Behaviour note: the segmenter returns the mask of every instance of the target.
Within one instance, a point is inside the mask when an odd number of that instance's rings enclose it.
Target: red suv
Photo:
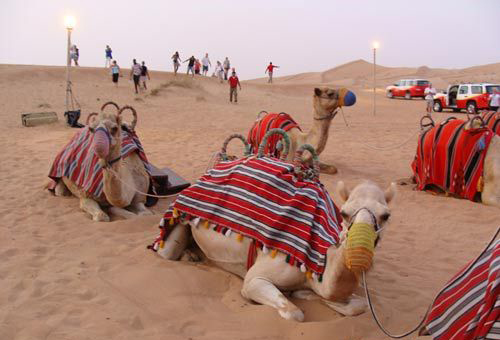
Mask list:
[[[425,96],[424,92],[427,87],[429,87],[429,81],[424,79],[403,79],[392,85],[386,88],[386,96],[389,98],[399,97],[403,97],[406,99],[410,99],[414,97],[419,97],[424,98]]]

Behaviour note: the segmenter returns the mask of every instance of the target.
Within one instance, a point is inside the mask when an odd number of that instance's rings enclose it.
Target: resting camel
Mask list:
[[[414,172],[413,180],[417,182],[417,188],[421,190],[428,188],[438,188],[438,191],[444,191],[452,195],[473,200],[479,200],[485,204],[500,207],[500,136],[485,128],[484,122],[481,117],[477,116],[465,122],[452,117],[436,126],[424,131],[419,138],[419,144],[415,160],[412,165]],[[464,165],[456,170],[452,167],[451,172],[445,173],[442,169],[438,169],[439,161],[435,160],[444,152],[455,155],[467,154],[464,159],[458,159]],[[457,138],[455,149],[452,148],[453,144],[451,139],[444,136],[447,131],[460,131],[461,127],[465,133],[470,132],[470,139],[464,138],[462,143],[462,136]],[[453,173],[455,174],[446,187],[439,179],[448,176],[452,177]],[[482,173],[480,172],[481,156],[484,159]],[[471,156],[476,150],[480,151],[475,159]],[[422,163],[420,154],[424,155],[426,161]],[[451,164],[458,163],[457,159],[453,162],[446,161]],[[435,137],[440,130],[439,138]],[[427,127],[435,123],[431,122]],[[422,152],[422,145],[425,145]],[[465,163],[467,159],[471,160]],[[456,134],[461,136],[464,134]]]
[[[366,307],[364,300],[352,294],[359,285],[361,273],[359,268],[349,268],[346,264],[346,245],[350,235],[359,231],[358,227],[364,226],[373,237],[368,241],[374,247],[377,239],[382,236],[379,232],[390,215],[388,205],[396,193],[396,187],[394,183],[384,192],[375,184],[367,181],[360,184],[350,192],[341,181],[337,187],[340,197],[344,203],[341,210],[345,223],[338,247],[332,246],[327,250],[326,265],[322,280],[311,279],[300,269],[285,262],[286,254],[279,252],[274,257],[262,249],[257,249],[256,259],[249,271],[246,266],[248,250],[252,239],[245,237],[238,243],[237,238],[243,236],[233,233],[228,236],[196,225],[205,222],[193,220],[177,224],[168,236],[162,249],[158,249],[158,254],[166,259],[177,260],[181,257],[190,240],[191,235],[205,256],[218,267],[243,278],[243,285],[241,293],[247,299],[275,308],[283,318],[303,322],[305,314],[282,293],[291,291],[294,297],[308,299],[318,299],[334,310],[344,315],[353,316],[364,312]],[[371,266],[372,257],[367,257],[366,270]]]
[[[287,161],[291,162],[297,149],[304,144],[312,145],[318,155],[322,153],[325,148],[328,139],[330,126],[333,119],[337,113],[337,109],[343,106],[350,106],[355,104],[356,100],[354,93],[344,88],[336,89],[326,87],[314,88],[313,103],[313,121],[312,128],[307,132],[302,132],[298,126],[291,118],[286,122],[287,126],[270,125],[266,118],[270,115],[276,115],[271,113],[259,119],[251,129],[248,140],[255,150],[258,148],[262,138],[267,131],[273,128],[283,128],[288,134],[291,140],[291,146]],[[324,173],[331,174],[337,173],[337,168],[333,165],[328,165],[320,162],[320,171]],[[256,129],[260,130],[252,137],[252,135]],[[282,124],[283,120],[276,123]],[[289,124],[290,120],[294,124]],[[287,114],[284,119],[289,117]],[[278,116],[277,120],[281,119]]]
[[[95,117],[86,128],[94,135],[89,140],[89,152],[95,153],[102,168],[102,194],[97,197],[90,195],[69,178],[65,176],[58,180],[54,190],[55,196],[63,196],[72,194],[80,199],[80,208],[92,216],[93,221],[110,221],[109,215],[101,207],[109,207],[109,213],[125,218],[133,217],[137,215],[148,215],[152,213],[145,207],[146,196],[137,192],[148,193],[150,178],[143,161],[137,152],[131,152],[122,158],[122,146],[123,128],[133,132],[137,121],[136,111],[131,107],[125,106],[116,113],[104,112],[103,110],[98,114],[90,114]],[[123,110],[131,110],[135,118],[130,126],[122,122],[122,115]]]

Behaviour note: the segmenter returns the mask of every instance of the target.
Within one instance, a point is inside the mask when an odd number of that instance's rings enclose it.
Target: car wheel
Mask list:
[[[476,103],[471,101],[467,103],[467,112],[470,114],[475,114],[476,112]]]
[[[433,110],[436,112],[442,112],[442,105],[440,101],[434,101]]]
[[[389,98],[393,98],[393,94],[392,91],[387,91],[386,96]]]
[[[411,98],[411,93],[410,92],[406,92],[405,94],[405,98],[406,100],[410,100]]]

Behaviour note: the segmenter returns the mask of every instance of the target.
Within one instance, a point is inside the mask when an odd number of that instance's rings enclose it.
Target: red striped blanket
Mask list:
[[[275,128],[283,129],[286,132],[294,128],[301,130],[298,124],[287,113],[281,112],[283,113],[268,113],[260,119],[255,122],[248,134],[247,140],[251,147],[251,153],[256,154],[259,146],[263,138],[268,131]],[[266,156],[267,155],[278,158],[280,157],[280,151],[275,149],[278,142],[283,136],[275,135],[269,138],[268,143],[264,151]]]
[[[465,121],[454,119],[442,123],[422,133],[419,137],[417,151],[412,166],[418,189],[423,190],[427,189],[432,185],[436,186],[446,192],[471,200],[477,200],[476,194],[482,190],[480,183],[483,171],[484,158],[493,134],[489,128],[484,128],[464,130]]]
[[[89,196],[97,198],[103,198],[103,179],[102,168],[92,147],[94,136],[87,127],[75,134],[71,140],[59,153],[56,157],[53,163],[48,176],[56,182],[62,177],[67,177],[72,181],[80,188],[84,190]],[[136,152],[144,163],[147,172],[150,173],[150,166],[142,146],[135,132],[122,129],[122,135],[121,154],[124,159],[133,152]]]
[[[494,111],[486,111],[480,115],[483,119],[486,125],[494,132],[498,135],[500,135],[500,112]]]
[[[215,230],[224,232],[228,229],[256,240],[258,246],[278,250],[289,255],[287,261],[298,266],[304,265],[311,273],[322,274],[325,268],[327,248],[339,242],[339,237],[341,217],[336,206],[322,184],[314,181],[299,181],[293,174],[293,165],[271,158],[264,157],[260,158],[250,157],[233,161],[220,163],[206,173],[193,185],[182,192],[165,214],[160,224],[160,228],[167,228],[172,224],[164,221],[173,222],[173,208],[186,218],[198,217],[211,221]],[[165,238],[169,230],[162,229],[161,237]],[[152,250],[158,247],[153,243]],[[161,242],[160,238],[154,242]]]
[[[482,339],[500,339],[500,239],[490,245],[477,260],[470,263],[452,279],[437,297],[426,320],[426,327],[434,339],[444,340],[459,339],[463,340]]]

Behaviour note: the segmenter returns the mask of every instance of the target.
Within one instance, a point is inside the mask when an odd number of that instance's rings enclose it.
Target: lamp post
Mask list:
[[[75,25],[75,18],[72,16],[66,16],[65,19],[65,24],[67,31],[67,56],[66,79],[66,111],[69,111],[69,102],[71,94],[71,84],[70,77],[71,57],[70,53],[71,43],[71,34],[73,29]]]
[[[379,47],[379,43],[376,41],[374,41],[373,44],[373,114],[375,117],[376,113],[376,51]]]

